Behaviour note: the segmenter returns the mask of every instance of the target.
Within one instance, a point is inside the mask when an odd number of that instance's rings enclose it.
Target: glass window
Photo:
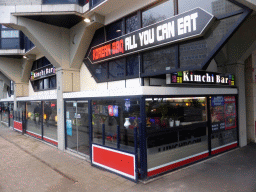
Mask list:
[[[4,38],[19,38],[19,31],[17,30],[3,30],[5,31],[1,31],[1,37]]]
[[[1,39],[1,49],[19,49],[20,47],[20,40],[17,38],[13,38],[15,39]]]
[[[93,65],[91,67],[93,72],[96,79],[98,79],[98,81],[107,81],[108,79],[108,64],[106,61],[105,63]]]
[[[42,133],[41,129],[42,121],[42,115],[41,102],[26,102],[26,131],[30,133],[34,134],[40,137],[41,138]]]
[[[52,140],[56,141],[58,140],[57,135],[57,126],[58,122],[57,113],[57,102],[55,101],[44,101],[43,104],[43,120],[44,124],[43,128],[44,138],[52,139]]]
[[[175,68],[176,62],[177,62],[176,55],[177,50],[176,47],[169,47],[171,46],[159,49],[146,52],[143,53],[143,64],[144,74],[149,73],[163,71],[167,71],[171,69]]]
[[[8,106],[8,102],[3,102],[2,109],[2,121],[8,124],[9,122],[9,113],[8,110],[9,112]]]
[[[135,77],[139,76],[139,59],[138,54],[133,55],[129,56],[126,58],[127,70],[127,76],[131,76]]]
[[[174,5],[173,0],[169,0],[164,2],[163,3],[154,5],[154,6],[149,8],[142,12],[142,27],[146,27],[147,26],[163,20],[172,17],[174,14]]]
[[[88,108],[88,101],[67,101],[66,104],[66,124],[67,144],[67,148],[74,150],[77,152],[88,155],[90,154],[89,145],[89,129]]]
[[[126,18],[126,33],[130,33],[138,29],[139,29],[139,22],[138,15],[136,14],[132,16]]]
[[[138,128],[139,124],[140,116],[140,104],[139,100],[126,98],[127,99],[105,100],[92,100],[92,115],[93,137],[93,143],[103,144],[103,138],[105,138],[104,142],[106,146],[117,148],[118,143],[117,138],[118,129],[120,128],[120,148],[124,150],[133,151],[134,149],[134,127]],[[103,130],[105,130],[105,135],[103,135]]]
[[[56,76],[51,77],[49,79],[50,87],[48,88],[56,88],[57,87],[56,82]]]
[[[207,115],[207,101],[205,97],[191,97],[185,98],[146,98],[146,127],[147,131],[148,165],[148,169],[153,170],[160,166],[176,161],[177,162],[181,159],[194,155],[202,153],[208,153],[208,138]]]
[[[196,66],[201,67],[202,64],[208,56],[209,54],[222,39],[227,33],[232,25],[239,19],[240,15],[236,16],[221,20],[218,24],[218,22],[213,25],[209,30],[205,36],[205,39],[193,41],[194,42],[185,43],[180,45],[180,66],[181,68],[189,66]]]
[[[112,61],[109,62],[109,79],[117,79],[121,77],[124,77],[125,75],[125,67],[126,65],[125,60],[126,62],[125,58],[120,58],[122,59],[119,59]]]
[[[43,90],[44,88],[44,80],[42,79],[43,80],[39,80],[39,90]]]
[[[227,0],[206,0],[208,1],[202,0],[194,0],[190,3],[189,3],[185,0],[179,0],[178,3],[179,13],[182,13],[193,9],[197,7],[199,7],[210,13],[214,14],[212,15],[219,16],[225,14],[231,13],[235,11],[241,10],[242,8],[232,3]]]
[[[107,26],[106,27],[106,31],[107,41],[118,37],[122,35],[123,29],[123,24],[122,20],[120,20]]]
[[[44,89],[49,89],[49,78],[45,78],[47,79],[44,79]]]
[[[31,71],[38,69],[37,68],[37,62],[35,61],[34,60]]]
[[[212,96],[214,97],[210,97],[210,102],[211,122],[212,136],[211,140],[212,144],[212,151],[214,151],[221,146],[236,142],[237,142],[237,122],[236,105],[236,101],[235,96]]]

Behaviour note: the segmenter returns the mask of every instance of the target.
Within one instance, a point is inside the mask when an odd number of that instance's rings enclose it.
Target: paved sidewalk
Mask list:
[[[256,192],[256,144],[251,144],[243,148],[233,150],[229,152],[210,159],[162,176],[145,184],[142,183],[136,184],[116,175],[100,169],[92,167],[89,163],[84,160],[71,155],[30,137],[22,135],[0,124],[0,192],[11,191],[22,191],[26,192],[33,191],[39,192],[44,191],[58,191],[63,192],[78,191],[80,192],[85,191],[96,192],[109,191],[113,192],[118,191],[134,191],[189,192],[214,191],[212,192],[233,191]]]

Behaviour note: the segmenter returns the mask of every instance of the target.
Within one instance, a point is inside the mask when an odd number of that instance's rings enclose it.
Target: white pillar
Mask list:
[[[57,68],[56,76],[57,82],[57,105],[58,127],[58,132],[57,130],[58,138],[58,147],[60,150],[64,150],[65,148],[65,137],[64,120],[64,110],[63,93],[63,71],[61,68]]]
[[[240,63],[236,64],[231,64],[227,66],[227,72],[235,75],[235,84],[238,88],[238,118],[239,136],[239,143],[240,147],[246,146],[247,144],[247,137],[246,118],[246,105],[245,86],[245,78],[244,67],[244,63]]]

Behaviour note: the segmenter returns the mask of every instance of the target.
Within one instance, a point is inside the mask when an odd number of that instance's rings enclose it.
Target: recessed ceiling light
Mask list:
[[[121,32],[121,30],[119,29],[117,30],[115,31],[117,32]]]
[[[23,58],[26,59],[27,59],[27,56],[24,55]]]
[[[89,18],[85,18],[84,20],[86,23],[90,23],[91,22]]]

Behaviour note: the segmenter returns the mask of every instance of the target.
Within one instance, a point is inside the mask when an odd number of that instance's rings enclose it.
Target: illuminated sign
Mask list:
[[[212,84],[227,85],[234,86],[235,84],[235,79],[234,75],[230,74],[223,74],[210,72],[202,71],[182,71],[184,72],[179,72],[171,74],[171,83],[183,83],[205,84]]]
[[[190,11],[183,13],[162,21],[149,26],[145,27],[133,32],[104,43],[96,46],[92,47],[89,53],[88,58],[92,64],[94,64],[116,58],[131,54],[137,52],[150,49],[168,44],[202,36],[210,25],[214,19],[214,16],[205,11],[200,8],[197,8]]]
[[[43,78],[46,78],[44,77],[55,75],[55,66],[54,68],[51,64],[50,66],[47,66],[43,68],[36,70],[32,72],[31,73],[31,79],[30,77],[31,81],[32,81]]]

